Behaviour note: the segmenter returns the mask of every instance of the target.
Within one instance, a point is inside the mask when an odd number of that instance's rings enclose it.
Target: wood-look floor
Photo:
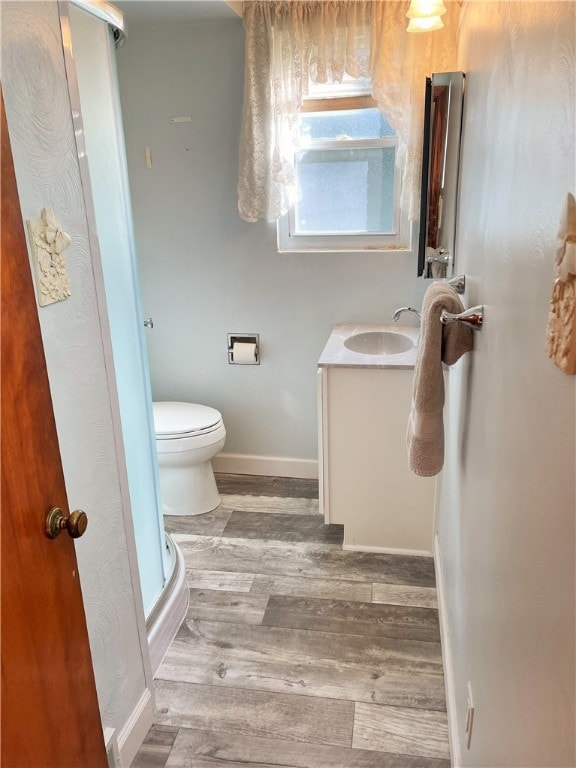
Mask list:
[[[204,516],[166,518],[166,527],[184,552],[190,596],[189,611],[156,676],[157,711],[154,724],[133,763],[134,768],[247,768],[449,768],[448,734],[433,563],[429,558],[357,553],[342,550],[342,526],[325,526],[318,512],[316,481],[224,475],[216,477],[222,496],[221,508]]]

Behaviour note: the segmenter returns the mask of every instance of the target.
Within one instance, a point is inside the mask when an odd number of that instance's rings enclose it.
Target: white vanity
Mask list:
[[[344,524],[344,549],[430,555],[433,548],[434,526],[435,478],[419,478],[409,470],[406,449],[406,431],[412,393],[412,383],[419,329],[405,326],[397,327],[340,325],[334,328],[319,360],[318,392],[320,476],[320,507],[326,522]]]

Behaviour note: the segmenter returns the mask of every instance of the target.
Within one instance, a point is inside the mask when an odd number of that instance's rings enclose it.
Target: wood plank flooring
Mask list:
[[[190,597],[189,611],[158,672],[156,682],[157,707],[154,725],[133,763],[134,768],[201,768],[253,766],[262,768],[450,768],[443,674],[432,559],[342,551],[342,526],[325,526],[318,512],[317,481],[222,475],[217,477],[223,504],[208,516],[166,518],[166,527],[184,552]]]
[[[382,582],[429,587],[435,585],[432,558],[344,551],[339,544],[326,544],[253,539],[227,538],[223,536],[187,535],[174,535],[184,554],[188,569],[193,571],[206,569],[242,573],[256,573],[280,576],[304,576],[308,578],[336,578],[365,583]]]
[[[226,495],[231,494],[272,497],[306,499],[318,499],[318,481],[305,479],[262,476],[256,475],[236,475],[218,474],[217,479],[217,484],[220,492],[223,496],[223,501],[226,505]]]
[[[348,633],[353,626],[354,634],[381,637],[393,637],[436,642],[440,641],[437,611],[426,608],[395,606],[338,600],[309,599],[271,594],[262,623],[267,626],[312,630],[335,633]]]

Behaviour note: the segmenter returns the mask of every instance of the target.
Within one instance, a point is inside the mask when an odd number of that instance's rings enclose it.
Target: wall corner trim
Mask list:
[[[243,11],[243,4],[242,0],[225,0],[226,5],[230,7],[230,8],[237,16],[242,17]]]
[[[126,723],[119,733],[117,740],[121,766],[127,766],[131,765],[134,758],[145,738],[153,722],[155,703],[154,693],[150,688],[146,688],[131,714]]]
[[[461,752],[456,705],[454,670],[452,661],[453,657],[451,645],[451,637],[446,602],[447,598],[442,565],[441,553],[438,535],[436,535],[434,542],[434,559],[440,630],[442,655],[444,672],[449,736],[450,755],[452,768],[462,768]]]

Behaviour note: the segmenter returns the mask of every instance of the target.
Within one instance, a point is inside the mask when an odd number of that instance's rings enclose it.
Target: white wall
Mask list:
[[[141,268],[144,314],[154,318],[155,326],[148,336],[153,396],[157,399],[191,400],[211,405],[222,411],[227,429],[226,452],[317,459],[315,364],[335,323],[390,322],[393,311],[404,304],[420,305],[424,286],[416,277],[416,257],[411,254],[277,254],[275,224],[247,224],[237,217],[237,162],[243,91],[244,32],[239,19],[224,22],[130,29],[127,43],[117,54],[137,243]],[[263,363],[259,366],[229,366],[227,361],[226,338],[228,332],[260,332]],[[169,116],[191,115],[191,123],[169,124]],[[145,168],[145,145],[151,146],[153,169]]]
[[[64,64],[57,3],[53,2],[14,2],[2,4],[2,82],[23,218],[38,219],[42,206],[52,207],[66,232],[72,236],[72,244],[66,252],[72,294],[71,299],[39,309],[42,332],[69,505],[86,510],[91,525],[76,547],[100,710],[104,727],[115,729],[118,736],[146,692],[146,675],[150,662],[142,656],[141,644],[144,622],[139,585],[129,567],[128,548],[133,545],[133,533],[123,508],[112,414],[111,394],[106,364],[100,309],[98,305],[92,260]]]
[[[555,240],[565,193],[575,191],[575,3],[571,2],[470,2],[466,7],[460,43],[460,67],[467,72],[458,257],[468,278],[467,305],[486,304],[485,327],[475,338],[475,350],[450,372],[446,464],[443,476],[439,536],[453,669],[457,728],[463,765],[485,768],[575,766],[575,381],[559,371],[545,355],[546,322],[553,279]],[[475,712],[471,750],[465,748],[466,681],[472,681]]]

